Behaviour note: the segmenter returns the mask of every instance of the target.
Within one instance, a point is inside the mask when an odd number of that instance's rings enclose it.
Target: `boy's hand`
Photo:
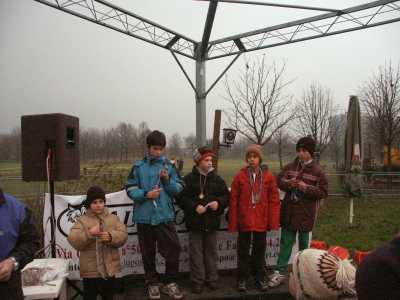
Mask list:
[[[111,242],[111,236],[109,232],[102,232],[99,234],[103,242]]]
[[[307,184],[302,181],[299,181],[297,182],[299,190],[304,192],[306,188]]]
[[[294,177],[290,179],[289,182],[290,187],[295,187],[297,183],[297,181],[296,177]]]
[[[202,214],[206,212],[206,208],[204,206],[200,205],[198,205],[196,209],[196,211],[198,214]]]
[[[168,181],[169,177],[168,174],[167,169],[164,169],[160,171],[160,176],[162,181]]]
[[[212,210],[214,210],[218,209],[218,202],[217,201],[213,201],[209,203],[211,205],[209,205]]]
[[[101,232],[100,225],[97,225],[89,229],[89,234],[92,236],[100,235],[98,234]]]
[[[148,192],[146,196],[146,197],[150,199],[154,199],[158,198],[162,190],[162,188],[159,188],[157,187],[153,190]]]

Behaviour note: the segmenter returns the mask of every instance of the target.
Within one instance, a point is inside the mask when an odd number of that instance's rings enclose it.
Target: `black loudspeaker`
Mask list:
[[[79,179],[80,175],[79,135],[79,118],[63,114],[59,113],[55,114],[29,115],[21,117],[22,164],[22,179],[25,181],[58,181]]]

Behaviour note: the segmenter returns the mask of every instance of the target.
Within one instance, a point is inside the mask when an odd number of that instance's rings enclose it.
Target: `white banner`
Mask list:
[[[87,212],[82,203],[85,199],[87,195],[73,196],[54,195],[55,230],[56,258],[66,258],[70,260],[69,274],[68,278],[72,280],[76,280],[80,279],[79,270],[79,251],[74,250],[68,243],[67,238],[71,227],[79,217]],[[126,224],[129,236],[125,245],[120,248],[122,271],[116,277],[121,277],[130,274],[143,274],[144,272],[137,235],[135,223],[132,222],[132,209],[133,204],[132,200],[127,197],[125,191],[118,192],[106,195],[106,205],[109,209],[110,213],[118,215],[121,221]],[[221,226],[218,232],[218,250],[219,256],[218,269],[235,269],[237,266],[237,233],[227,233],[227,226],[226,218],[225,214],[221,218]],[[182,210],[175,204],[175,222],[181,244],[180,267],[180,272],[189,272],[189,257],[188,234],[184,221],[184,215]],[[280,231],[271,231],[267,233],[266,263],[268,267],[276,264],[278,255],[280,250]],[[50,219],[50,194],[45,194],[45,207],[43,220],[45,236],[45,246],[49,245],[51,232]],[[162,274],[165,269],[165,262],[161,255],[157,253],[157,270]],[[297,241],[293,249],[290,264],[298,250]]]

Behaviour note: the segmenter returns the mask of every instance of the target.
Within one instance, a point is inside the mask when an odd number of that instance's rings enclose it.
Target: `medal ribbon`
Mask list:
[[[249,170],[250,183],[252,192],[252,203],[254,207],[259,201],[260,201],[262,192],[263,177],[263,173],[261,169],[261,167],[259,167],[259,173],[261,178],[260,181],[260,185],[258,195],[257,194],[258,198],[256,201],[255,196],[255,192],[254,187],[255,187],[255,183],[253,179],[252,173],[251,172],[249,167],[248,171]]]
[[[204,174],[205,178],[203,185],[202,186],[201,179],[202,174],[199,171],[200,175],[200,186],[201,192],[199,196],[200,199],[203,199],[204,197],[204,196],[203,192],[205,187],[207,176],[208,175],[206,172],[205,176]]]

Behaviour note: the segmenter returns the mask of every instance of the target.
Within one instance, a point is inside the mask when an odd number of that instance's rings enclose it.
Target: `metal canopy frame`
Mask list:
[[[34,0],[36,1],[86,20],[166,49],[170,51],[195,92],[196,97],[196,134],[198,147],[206,144],[206,131],[205,104],[206,96],[230,67],[243,52],[253,51],[344,33],[373,27],[400,21],[400,1],[386,0],[380,0],[349,8],[339,10],[324,8],[247,1],[229,0],[196,0],[209,2],[209,8],[201,42],[194,40],[106,1],[102,0]],[[209,41],[217,7],[219,2],[235,4],[261,5],[297,9],[303,9],[328,12],[321,15],[316,16],[256,30],[212,41]],[[206,92],[205,86],[205,61],[235,55],[232,61]],[[194,85],[180,63],[176,54],[192,59],[196,61],[196,83]]]

